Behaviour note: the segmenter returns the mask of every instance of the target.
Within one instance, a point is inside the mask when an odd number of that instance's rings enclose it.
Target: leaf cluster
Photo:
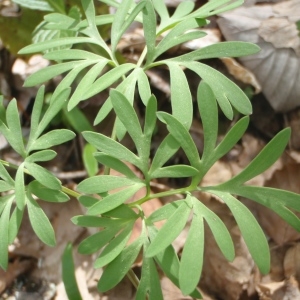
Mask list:
[[[253,259],[262,273],[267,273],[270,267],[270,256],[267,240],[258,223],[247,207],[238,200],[236,196],[244,196],[273,210],[296,229],[300,230],[300,221],[294,212],[300,210],[300,195],[277,189],[249,186],[247,182],[270,167],[284,151],[290,136],[290,129],[284,129],[276,135],[243,171],[231,179],[216,186],[201,187],[202,179],[217,160],[223,157],[240,140],[247,128],[252,110],[251,103],[241,89],[222,74],[200,61],[209,58],[238,57],[255,53],[260,50],[256,45],[240,42],[223,42],[168,59],[162,59],[162,55],[171,48],[191,40],[201,38],[206,34],[198,28],[207,24],[207,17],[239,6],[242,1],[214,0],[195,10],[193,1],[183,1],[171,16],[163,0],[120,1],[104,0],[100,2],[117,8],[115,15],[97,14],[92,0],[82,0],[83,17],[76,8],[67,12],[58,10],[45,16],[42,28],[49,33],[48,37],[21,49],[20,54],[43,52],[45,58],[57,62],[33,74],[26,79],[25,86],[34,86],[44,83],[58,75],[65,74],[52,95],[48,109],[42,114],[44,87],[39,88],[32,114],[30,135],[24,142],[16,101],[11,101],[6,108],[0,105],[0,131],[22,159],[13,179],[6,169],[10,164],[3,161],[0,165],[0,190],[3,194],[0,200],[0,267],[7,269],[7,247],[16,237],[26,206],[34,232],[46,244],[55,245],[55,238],[51,224],[36,199],[54,202],[63,202],[69,199],[66,193],[71,194],[54,175],[38,163],[53,159],[57,153],[48,148],[71,140],[76,135],[68,129],[58,129],[45,132],[50,122],[59,111],[63,110],[73,127],[87,142],[83,157],[89,177],[79,183],[75,194],[79,201],[86,209],[86,215],[72,217],[72,222],[78,226],[99,228],[97,232],[89,236],[80,243],[78,251],[83,254],[98,253],[93,266],[105,269],[98,283],[99,290],[104,293],[119,283],[126,274],[131,274],[131,266],[141,252],[143,258],[141,275],[137,284],[136,299],[163,299],[157,268],[161,269],[182,292],[195,298],[202,297],[196,288],[202,273],[204,245],[204,225],[209,227],[223,255],[230,261],[235,257],[234,245],[228,230],[220,218],[195,196],[202,192],[209,193],[217,197],[227,205],[236,221]],[[79,110],[78,104],[113,86],[108,97],[95,118],[94,125],[99,123],[113,110],[116,118],[111,137],[94,131]],[[157,99],[151,92],[150,83],[145,71],[161,65],[166,66],[170,73],[172,114],[157,110]],[[122,61],[118,52],[118,44],[123,35],[133,22],[140,22],[144,28],[145,48],[136,64]],[[197,91],[197,104],[203,128],[204,142],[203,153],[199,153],[189,130],[194,116],[192,96],[184,69],[192,70],[202,79]],[[190,178],[187,186],[156,194],[151,193],[150,182],[158,178],[183,178]],[[73,270],[71,247],[67,246],[63,259],[64,270],[63,274],[68,294],[80,299],[79,290],[75,288],[75,278],[66,269]],[[155,198],[181,193],[182,199],[167,204],[146,217],[143,211],[143,203]],[[219,107],[228,119],[233,119],[235,111],[246,116],[236,122],[218,144],[218,113]],[[150,156],[153,136],[157,127],[157,122],[165,123],[168,133],[158,146],[154,156]],[[172,243],[187,225],[189,232],[181,256],[177,256]],[[189,163],[167,166],[167,162],[175,155],[180,148],[185,154]],[[134,108],[134,102],[138,97],[146,108],[142,125]],[[133,242],[129,243],[135,222],[142,220],[142,228],[139,235]],[[127,148],[120,142],[127,132],[135,147],[134,151]],[[101,29],[107,25],[111,26],[109,46]],[[29,174],[35,179],[25,186],[24,174]],[[98,164],[105,166],[105,174],[97,175]],[[132,197],[142,190],[146,192],[138,199],[132,202]],[[109,175],[111,168],[122,175],[118,176]],[[142,175],[138,176],[129,165],[139,170]],[[161,220],[164,224],[160,229],[155,225]],[[77,80],[78,84],[72,89],[73,83]]]

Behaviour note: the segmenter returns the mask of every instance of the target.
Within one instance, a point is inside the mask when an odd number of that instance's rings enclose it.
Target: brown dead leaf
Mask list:
[[[284,269],[285,277],[287,278],[291,278],[289,277],[293,276],[299,280],[300,278],[300,245],[299,243],[295,243],[297,244],[293,246],[288,249],[284,258]]]
[[[287,18],[277,18],[273,17],[262,21],[258,29],[258,33],[265,41],[269,42],[276,48],[290,48],[294,49],[298,56],[300,55],[300,43],[299,32],[295,23],[290,22]]]
[[[274,282],[263,284],[259,284],[257,288],[258,293],[260,298],[258,299],[263,300],[293,300],[300,299],[300,294],[297,281],[296,281],[294,277],[290,277],[290,278],[285,280],[281,282]]]
[[[259,5],[250,7],[240,7],[232,11],[224,13],[218,20],[218,24],[223,34],[227,40],[237,40],[256,43],[261,49],[259,53],[247,57],[239,58],[245,67],[252,71],[262,86],[262,90],[274,110],[282,112],[290,110],[300,105],[300,71],[300,58],[293,48],[276,48],[272,43],[267,41],[268,40],[276,40],[269,35],[266,40],[260,36],[258,32],[264,21],[274,18],[278,18],[282,19],[282,16],[278,16],[274,9],[274,5]],[[280,39],[285,39],[284,35],[280,35]],[[277,34],[276,30],[273,34]],[[288,18],[285,19],[290,22]]]

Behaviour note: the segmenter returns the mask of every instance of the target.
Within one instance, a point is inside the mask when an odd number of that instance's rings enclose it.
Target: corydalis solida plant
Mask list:
[[[204,220],[209,226],[220,249],[228,260],[233,260],[235,255],[234,246],[228,230],[220,218],[196,197],[201,191],[212,194],[221,199],[231,210],[251,254],[261,272],[267,273],[270,267],[270,257],[268,245],[264,233],[247,207],[237,200],[236,195],[248,198],[272,209],[296,229],[300,228],[300,221],[290,209],[300,211],[299,195],[286,191],[263,187],[248,186],[244,183],[263,172],[275,162],[284,150],[290,135],[290,129],[285,129],[277,134],[261,152],[240,174],[217,186],[201,187],[200,183],[213,164],[227,153],[240,139],[247,128],[252,110],[251,103],[240,88],[219,72],[201,62],[204,58],[237,57],[255,53],[260,50],[256,45],[240,42],[226,42],[213,45],[168,59],[160,59],[167,50],[185,42],[206,36],[199,28],[207,24],[206,18],[241,5],[241,1],[211,1],[195,11],[193,1],[183,1],[171,16],[162,0],[122,1],[100,1],[117,8],[115,15],[96,15],[93,1],[82,0],[83,17],[55,12],[45,16],[43,30],[63,31],[69,35],[47,40],[41,40],[22,49],[20,55],[44,51],[44,57],[56,63],[35,73],[26,79],[25,86],[35,86],[66,72],[52,95],[49,108],[42,114],[44,89],[40,88],[33,108],[29,138],[24,143],[17,107],[15,101],[10,102],[6,109],[1,105],[0,130],[15,151],[22,157],[23,161],[18,167],[3,161],[0,165],[0,186],[2,194],[0,205],[0,240],[4,241],[0,247],[0,266],[7,269],[7,247],[16,237],[25,209],[27,209],[32,227],[39,238],[48,245],[55,246],[55,235],[50,222],[35,198],[58,203],[68,201],[70,194],[88,209],[85,215],[72,217],[72,222],[78,226],[99,228],[99,232],[89,236],[79,244],[78,251],[86,255],[101,251],[94,263],[96,268],[105,267],[98,284],[99,291],[104,292],[114,287],[128,273],[133,281],[131,267],[141,251],[143,255],[141,278],[135,283],[137,288],[136,299],[163,299],[157,268],[161,269],[182,292],[197,298],[201,297],[196,288],[202,272],[204,244]],[[62,108],[67,115],[78,109],[78,104],[112,86],[109,96],[100,109],[94,121],[94,125],[99,124],[113,110],[117,116],[110,137],[91,130],[80,132],[88,144],[96,150],[92,157],[86,157],[91,165],[95,161],[105,167],[105,176],[90,172],[90,177],[79,183],[76,192],[62,186],[60,181],[38,163],[53,159],[56,154],[51,148],[74,138],[75,134],[67,129],[46,131],[47,126]],[[133,22],[139,22],[144,29],[145,47],[136,63],[118,61],[118,44],[122,36]],[[157,110],[157,99],[152,93],[146,71],[162,65],[166,66],[170,73],[171,104],[172,114]],[[197,91],[197,103],[204,132],[204,150],[200,155],[189,131],[193,118],[193,102],[184,67],[194,72],[202,79]],[[191,178],[187,186],[160,193],[151,193],[150,182],[159,178],[185,178]],[[218,108],[231,120],[235,110],[244,115],[228,132],[221,142],[217,145],[218,127]],[[152,199],[181,193],[183,199],[174,201],[153,212],[148,218],[144,216],[142,204]],[[169,132],[159,145],[153,157],[149,155],[157,122],[163,122]],[[175,253],[172,243],[189,222],[189,231],[180,259]],[[167,166],[167,161],[175,155],[181,147],[190,163]],[[144,122],[141,123],[133,106],[136,92],[145,107]],[[128,242],[137,219],[142,219],[142,229],[138,238],[129,245]],[[110,46],[100,34],[101,26],[111,24]],[[127,132],[135,146],[135,151],[126,148],[121,141]],[[134,202],[127,201],[142,188],[146,188],[146,194]],[[133,165],[143,174],[141,179],[125,163]],[[15,167],[17,171],[13,179],[5,167]],[[24,181],[24,173],[30,174],[33,180],[27,185]],[[113,176],[108,172],[113,168],[123,176]],[[70,88],[79,75],[81,79],[74,89]],[[155,223],[166,220],[161,228],[156,228]],[[160,21],[157,27],[157,15]]]

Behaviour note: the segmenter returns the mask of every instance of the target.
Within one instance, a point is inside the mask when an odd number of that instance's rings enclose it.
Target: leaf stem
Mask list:
[[[130,269],[127,274],[126,274],[128,278],[135,288],[137,291],[139,284],[139,280],[136,275],[132,269]]]
[[[134,207],[138,205],[140,205],[150,200],[155,198],[159,198],[163,197],[177,194],[181,194],[194,191],[196,189],[192,186],[187,186],[189,187],[186,187],[178,189],[174,189],[167,191],[159,193],[147,195],[144,197],[136,201],[129,204],[127,205],[130,207]]]

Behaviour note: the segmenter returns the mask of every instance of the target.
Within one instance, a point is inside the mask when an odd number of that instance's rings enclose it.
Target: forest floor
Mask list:
[[[253,212],[268,238],[271,254],[271,269],[269,274],[265,275],[260,274],[250,255],[232,215],[225,205],[217,199],[202,193],[198,198],[220,216],[230,231],[236,247],[236,257],[233,262],[226,261],[216,244],[210,231],[206,227],[203,271],[199,287],[205,300],[291,300],[300,299],[300,234],[293,229],[268,209],[246,199],[240,199]],[[38,240],[31,227],[26,214],[17,239],[9,249],[10,262],[7,273],[0,270],[0,299],[39,299],[44,300],[49,299],[62,300],[67,299],[61,277],[61,257],[67,242],[73,243],[76,268],[76,276],[83,299],[120,300],[134,299],[135,289],[127,277],[115,288],[104,295],[97,292],[97,281],[102,273],[101,269],[93,269],[94,256],[84,256],[76,253],[76,246],[93,230],[76,227],[70,220],[72,216],[84,214],[84,209],[75,198],[64,204],[41,203],[56,232],[57,246],[51,249]],[[262,56],[256,58],[264,68],[259,70],[251,67],[247,61],[230,59],[210,60],[206,62],[236,82],[251,97],[253,112],[248,130],[238,144],[225,156],[216,163],[205,177],[201,185],[213,185],[229,179],[241,171],[280,130],[286,127],[292,127],[292,134],[290,142],[282,157],[268,170],[249,182],[254,185],[285,189],[300,194],[300,108],[298,108],[300,94],[295,96],[286,86],[287,99],[283,98],[279,101],[291,103],[287,112],[280,108],[286,104],[279,103],[276,94],[285,94],[281,87],[271,86],[265,79],[264,69],[270,69],[269,60]],[[24,133],[28,130],[30,114],[37,89],[22,87],[25,78],[38,69],[44,68],[50,63],[37,54],[26,61],[11,54],[4,46],[0,47],[0,59],[9,63],[0,65],[0,85],[2,94],[8,99],[16,96],[20,110]],[[77,183],[86,176],[81,157],[83,146],[83,139],[78,134],[74,141],[56,148],[58,156],[48,167],[68,188],[75,189]],[[233,37],[226,35],[225,17],[211,19],[211,23],[206,29],[207,37],[198,42],[186,44],[182,48],[174,49],[175,53],[185,52]],[[169,76],[167,70],[158,68],[148,73],[153,89],[159,102],[159,110],[170,111],[169,97],[170,93]],[[133,28],[123,39],[119,49],[123,56],[130,60],[136,60],[144,40],[140,28]],[[81,109],[89,119],[93,120],[97,111],[107,97],[107,90],[99,95],[85,102]],[[165,300],[192,299],[184,295],[161,273],[161,283]],[[200,153],[203,145],[202,127],[199,116],[195,113],[191,132]],[[185,181],[164,179],[154,183],[152,187],[153,191],[162,191],[184,185]],[[18,158],[8,146],[4,138],[0,135],[1,159],[18,164]],[[143,205],[144,211],[149,214],[159,207],[178,198],[174,197],[155,199]],[[241,116],[237,115],[233,121],[229,121],[220,113],[219,140]],[[199,79],[195,74],[186,71],[195,101]],[[103,133],[110,133],[113,116],[109,116],[97,129]],[[179,254],[183,247],[187,232],[185,229],[173,244]],[[283,49],[265,40],[260,46],[274,47],[270,55],[275,55]],[[46,84],[47,92],[51,94],[61,77]],[[294,58],[294,50],[292,46],[283,50],[280,55]],[[164,128],[159,128],[155,137],[157,144],[161,141],[165,133]],[[186,158],[180,151],[173,161],[184,163]],[[140,274],[141,261],[137,260],[134,267],[135,274]],[[295,82],[299,85],[299,74],[284,74],[281,76],[296,76]],[[132,238],[139,233],[141,224],[137,223]],[[275,60],[273,67],[284,63],[279,60]],[[62,126],[62,117],[54,127]],[[130,147],[130,140],[125,138],[124,143]],[[297,62],[300,69],[300,59],[297,53]],[[275,75],[269,70],[269,77]],[[143,109],[137,105],[136,110]]]

